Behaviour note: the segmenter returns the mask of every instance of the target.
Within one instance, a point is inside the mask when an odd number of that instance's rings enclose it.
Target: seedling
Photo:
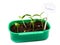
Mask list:
[[[26,26],[23,20],[24,16],[19,16],[19,19],[20,17],[22,21],[24,26],[25,26],[26,29]]]
[[[15,26],[17,27],[17,31],[18,33],[18,28],[20,24],[19,23],[15,23]]]
[[[34,19],[31,17],[34,17],[29,14],[25,14],[23,17],[24,19],[25,16],[29,16],[31,20],[31,23],[33,27],[33,32],[34,30]]]
[[[34,30],[34,18],[33,20],[32,16],[30,16],[31,20],[31,23],[33,27],[33,32]]]
[[[42,21],[43,23],[43,18],[40,16],[44,13],[43,11],[40,15],[38,14],[34,14],[33,17],[35,16],[39,16],[40,18],[41,24],[42,22],[42,26],[43,28],[43,24]]]
[[[19,23],[15,23],[15,25],[17,27],[16,30],[18,33],[19,31],[22,32],[23,31],[23,32],[34,31],[34,30],[39,30],[39,29],[41,30],[41,29],[44,29],[45,30],[46,29],[46,25],[47,25],[47,18],[46,17],[43,18],[41,16],[44,12],[42,12],[40,15],[39,14],[35,14],[33,16],[29,14],[26,14],[22,16],[19,16],[20,19],[20,18],[22,23],[24,23],[21,25]],[[25,23],[25,20],[23,20],[25,16],[29,16],[30,19],[32,20],[30,22],[29,21]],[[37,20],[40,20],[37,22],[36,19],[33,19],[34,16],[39,16],[41,18]],[[31,28],[31,26],[33,27]],[[13,29],[15,29],[14,27]],[[41,21],[39,22],[39,21]],[[29,24],[31,24],[29,25]],[[19,27],[19,26],[21,26]],[[46,20],[45,19],[46,19]],[[45,20],[45,21],[44,20]],[[19,29],[18,29],[19,28]]]

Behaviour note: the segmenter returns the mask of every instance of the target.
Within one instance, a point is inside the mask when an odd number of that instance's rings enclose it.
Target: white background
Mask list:
[[[59,0],[0,0],[0,45],[60,45],[60,1]],[[27,12],[28,14],[35,14],[35,13],[38,13],[38,14],[41,13],[42,11],[45,11],[47,15],[48,14],[48,20],[51,26],[51,29],[50,29],[49,38],[46,40],[45,41],[35,41],[36,42],[14,43],[13,41],[11,41],[11,39],[10,39],[10,34],[8,30],[8,25],[11,21],[13,21],[13,20],[18,20],[18,17],[20,15],[26,14]],[[49,11],[47,11],[45,10],[45,5],[47,3],[48,4],[54,5],[52,7],[54,10],[49,10]],[[51,6],[50,6],[51,7]]]

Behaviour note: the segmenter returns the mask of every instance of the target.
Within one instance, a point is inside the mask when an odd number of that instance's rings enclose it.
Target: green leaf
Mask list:
[[[19,26],[20,24],[19,23],[15,23],[15,26]]]

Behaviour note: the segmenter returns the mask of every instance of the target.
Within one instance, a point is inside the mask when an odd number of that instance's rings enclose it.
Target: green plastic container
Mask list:
[[[39,41],[47,39],[49,35],[49,31],[50,27],[49,23],[47,24],[48,28],[47,30],[41,31],[28,32],[15,33],[11,31],[10,32],[10,28],[15,22],[20,23],[22,23],[22,20],[15,20],[17,21],[13,21],[9,23],[9,29],[11,37],[11,39],[15,42],[26,42],[35,41]],[[30,20],[24,20],[25,24],[26,23],[30,22]]]

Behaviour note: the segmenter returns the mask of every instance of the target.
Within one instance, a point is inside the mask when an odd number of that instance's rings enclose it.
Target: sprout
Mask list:
[[[33,27],[33,32],[34,30],[34,18],[33,20],[32,16],[30,16],[32,25]]]
[[[25,16],[29,16],[31,20],[31,23],[33,27],[33,32],[34,30],[34,20],[30,14],[26,14],[22,17],[24,18]]]
[[[42,24],[42,28],[43,26],[42,20],[43,22],[43,20],[41,16],[44,12],[43,11],[40,15],[38,14],[34,14],[33,17],[36,16],[40,16],[41,19],[40,20]]]
[[[24,23],[25,28],[27,28],[23,20],[24,17],[27,16],[32,16],[28,14],[23,15],[22,17],[20,16],[18,17],[22,19],[23,25]],[[26,32],[26,30],[23,31]]]
[[[29,16],[30,20],[31,18],[31,23],[33,27],[33,32],[34,30],[34,22],[35,22],[33,18],[31,17],[37,16],[39,16],[41,19],[40,20],[42,24],[42,28],[43,26],[43,21],[45,18],[42,19],[41,15],[45,12],[43,12],[39,15],[40,14],[35,14],[32,16],[30,14],[26,14],[21,17],[20,15],[19,18],[21,18],[22,21],[25,27],[26,28],[27,28],[23,20],[23,19],[25,16]],[[44,28],[45,30],[46,27],[46,22]],[[26,30],[23,31],[26,32]],[[17,25],[16,23],[15,25]]]
[[[26,29],[26,26],[23,19],[25,17],[23,16],[21,17],[20,15],[19,18],[21,18],[22,21]]]
[[[15,23],[15,26],[17,27],[17,31],[18,33],[18,28],[20,24],[19,23]]]

